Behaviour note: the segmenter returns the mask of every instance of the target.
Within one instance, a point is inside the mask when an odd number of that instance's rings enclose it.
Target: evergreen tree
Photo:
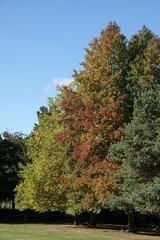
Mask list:
[[[118,164],[120,164],[120,172],[114,176],[117,182],[118,192],[109,200],[110,207],[115,207],[127,211],[130,218],[134,211],[147,212],[145,211],[155,212],[159,211],[160,203],[160,171],[159,173],[160,165],[160,159],[159,161],[160,153],[159,143],[160,135],[160,88],[158,87],[155,89],[151,89],[140,94],[135,100],[133,116],[133,120],[127,125],[123,131],[124,136],[121,142],[111,145],[109,154],[110,158]],[[132,226],[133,221],[130,219],[130,227],[133,231],[134,226]]]

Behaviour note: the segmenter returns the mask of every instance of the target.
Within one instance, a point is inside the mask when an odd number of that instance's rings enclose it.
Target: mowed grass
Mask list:
[[[0,224],[0,240],[131,240],[135,239],[138,240],[142,239],[147,240],[160,240],[160,236],[154,236],[139,234],[135,234],[124,232],[119,231],[121,230],[101,229],[93,229],[81,227],[75,227],[71,225],[66,225],[36,224]]]

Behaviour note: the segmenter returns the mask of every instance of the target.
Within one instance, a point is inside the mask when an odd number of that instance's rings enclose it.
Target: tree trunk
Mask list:
[[[90,220],[89,225],[91,227],[96,227],[96,214],[93,212],[91,212]]]
[[[78,220],[78,214],[75,214],[74,217],[74,224],[75,226],[79,225]]]
[[[12,201],[12,210],[15,210],[15,201],[13,196]]]
[[[135,225],[135,210],[131,210],[127,212],[128,216],[128,231],[133,232],[137,231],[136,230]]]

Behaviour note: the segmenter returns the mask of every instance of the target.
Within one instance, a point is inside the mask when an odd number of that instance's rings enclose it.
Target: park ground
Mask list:
[[[160,236],[155,235],[149,232],[129,233],[123,230],[116,230],[112,228],[87,228],[83,226],[78,226],[58,224],[0,224],[0,240],[135,240],[142,240],[140,239],[147,240],[160,240]]]

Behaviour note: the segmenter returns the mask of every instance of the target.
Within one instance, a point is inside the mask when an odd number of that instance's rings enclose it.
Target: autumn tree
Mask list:
[[[120,130],[126,122],[130,122],[132,115],[134,98],[140,90],[142,91],[159,83],[159,39],[149,30],[145,27],[137,34],[133,36],[128,43],[124,35],[120,33],[120,29],[116,23],[109,23],[106,29],[103,30],[99,38],[95,38],[89,44],[89,48],[84,49],[86,52],[85,61],[80,64],[84,67],[79,73],[75,71],[74,78],[76,88],[64,88],[64,93],[60,105],[64,113],[62,120],[65,126],[65,130],[61,137],[64,142],[70,142],[72,146],[71,157],[74,161],[72,173],[74,179],[73,183],[73,187],[76,191],[80,190],[79,203],[87,210],[93,212],[99,211],[104,204],[104,200],[107,199],[110,193],[116,187],[111,176],[117,169],[116,163],[107,158],[108,151],[110,144],[120,141],[122,134]]]
[[[77,90],[83,94],[83,101],[89,102],[93,102],[98,106],[102,106],[109,102],[107,101],[114,96],[116,98],[125,94],[126,94],[126,89],[127,83],[126,79],[127,67],[127,41],[125,36],[120,33],[120,27],[114,22],[110,22],[106,29],[102,30],[99,38],[95,37],[89,44],[89,48],[85,48],[86,53],[85,57],[85,61],[81,63],[83,69],[79,73],[75,71],[75,75],[74,76],[77,83]]]
[[[16,198],[17,205],[20,209],[24,209],[29,208],[42,212],[52,210],[64,210],[66,205],[66,199],[64,193],[61,189],[62,183],[63,162],[65,158],[65,148],[61,145],[55,139],[55,135],[62,131],[63,127],[59,122],[60,114],[54,101],[55,100],[49,99],[49,109],[42,107],[38,113],[39,123],[29,137],[27,143],[27,148],[28,156],[31,158],[32,162],[22,168],[20,175],[23,180],[16,188],[17,193]]]
[[[83,69],[74,73],[74,83],[68,87],[62,87],[56,104],[52,102],[49,109],[42,107],[38,113],[39,121],[28,141],[28,152],[33,161],[29,166],[22,171],[22,176],[25,181],[18,186],[18,199],[21,200],[22,205],[43,211],[47,208],[50,209],[56,209],[63,205],[71,208],[75,215],[85,211],[96,213],[100,211],[105,205],[111,194],[117,190],[117,185],[116,181],[112,176],[120,170],[121,163],[117,162],[108,155],[110,144],[119,143],[123,135],[122,129],[124,125],[132,120],[134,97],[138,96],[138,92],[143,92],[159,83],[159,72],[160,61],[159,46],[160,46],[158,37],[145,27],[135,35],[127,42],[125,35],[121,34],[119,26],[115,22],[111,22],[101,33],[99,37],[95,37],[89,44],[89,47],[85,49],[86,53],[84,61],[81,63]],[[27,195],[21,194],[22,188],[26,188]],[[27,196],[32,201],[28,204]],[[57,200],[63,197],[64,201]],[[55,198],[59,204],[55,203]]]
[[[127,81],[126,75],[127,65],[126,56],[127,58],[126,40],[124,36],[120,33],[120,29],[116,23],[110,23],[107,28],[102,31],[99,38],[95,38],[89,44],[89,49],[85,49],[86,51],[85,62],[82,63],[83,69],[79,73],[75,72],[74,79],[75,84],[74,88],[64,88],[60,104],[63,114],[62,121],[65,126],[65,131],[58,136],[64,143],[71,144],[72,150],[70,154],[73,164],[71,172],[72,182],[72,188],[76,190],[79,194],[79,205],[84,210],[94,213],[98,212],[104,205],[105,200],[114,188],[114,183],[111,177],[116,170],[116,165],[107,159],[108,148],[111,142],[116,142],[120,140],[120,129],[125,121],[129,120],[130,107],[128,103]]]
[[[138,92],[142,90],[143,89],[147,89],[152,87],[156,84],[160,84],[160,39],[145,26],[143,26],[142,30],[139,31],[138,34],[133,35],[129,41],[128,46],[128,58],[129,63],[128,76],[129,84],[131,95],[137,96],[137,92]]]
[[[116,171],[116,166],[106,159],[106,154],[109,143],[109,139],[114,139],[115,140],[119,138],[119,129],[115,131],[114,121],[118,122],[122,121],[121,116],[116,112],[117,108],[116,108],[122,101],[111,103],[97,114],[96,108],[93,104],[87,105],[83,103],[83,100],[81,95],[71,89],[65,88],[61,102],[61,107],[64,111],[62,121],[65,126],[64,131],[57,136],[57,139],[61,141],[66,145],[70,146],[69,165],[69,171],[65,173],[67,177],[66,186],[68,190],[67,195],[70,206],[76,214],[85,211],[96,213],[102,208],[104,201],[114,186],[114,184],[111,179],[112,174]],[[106,138],[106,142],[104,142],[104,138]],[[108,120],[108,124],[103,124],[107,122]]]

